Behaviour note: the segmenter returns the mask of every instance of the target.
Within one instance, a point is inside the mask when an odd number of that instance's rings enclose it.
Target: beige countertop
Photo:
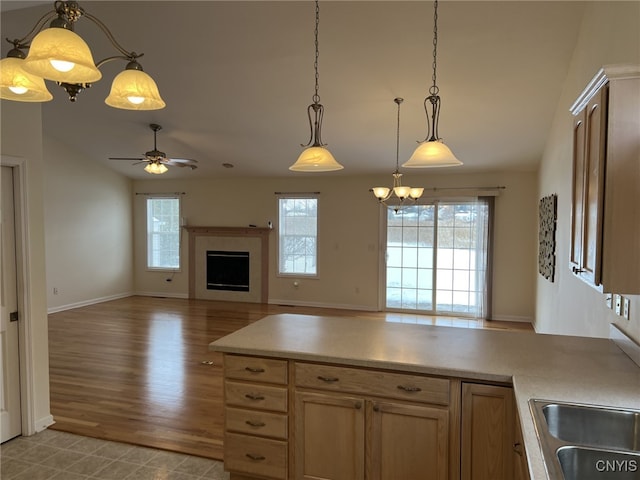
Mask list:
[[[390,322],[384,320],[282,314],[267,317],[209,344],[211,350],[224,352],[397,370],[483,381],[512,383],[522,426],[532,480],[548,480],[527,401],[532,398],[606,405],[640,409],[640,368],[609,339],[537,334],[529,332],[471,329]]]

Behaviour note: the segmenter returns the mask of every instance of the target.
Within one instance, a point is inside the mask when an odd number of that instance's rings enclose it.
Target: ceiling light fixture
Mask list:
[[[393,188],[383,187],[373,187],[371,190],[379,202],[392,209],[397,213],[402,207],[407,199],[414,202],[423,195],[424,188],[411,187],[402,185],[401,178],[403,174],[399,172],[399,145],[400,123],[400,106],[404,99],[398,97],[393,100],[397,105],[397,121],[396,144],[396,168],[393,174]],[[391,199],[393,194],[397,199],[393,205],[386,202]]]
[[[168,171],[168,168],[163,164],[156,160],[156,161],[149,162],[144,168],[145,171],[152,174],[162,174]]]
[[[301,144],[302,147],[306,147],[300,155],[297,160],[289,169],[293,171],[308,172],[323,172],[339,170],[345,168],[337,162],[331,153],[322,142],[321,135],[321,130],[324,111],[324,107],[320,104],[318,63],[319,53],[318,30],[319,32],[319,2],[316,0],[315,5],[315,59],[314,63],[315,77],[315,92],[312,98],[313,102],[307,109],[310,129],[311,133],[308,144]]]
[[[425,111],[427,118],[427,125],[428,133],[426,139],[420,143],[412,155],[409,160],[401,166],[408,168],[442,167],[463,165],[461,161],[457,159],[450,149],[444,144],[438,133],[438,128],[441,100],[439,94],[439,89],[436,82],[437,78],[437,53],[438,31],[437,23],[438,21],[438,0],[434,1],[434,10],[433,67],[432,79],[433,83],[429,90],[429,96],[425,97],[424,104]],[[429,112],[428,103],[431,107],[431,122],[429,119]]]
[[[126,51],[116,40],[105,24],[82,8],[74,1],[59,1],[54,2],[54,10],[43,15],[28,34],[21,39],[7,40],[14,48],[8,52],[8,56],[0,61],[0,98],[8,100],[28,102],[42,102],[52,100],[52,96],[45,86],[44,79],[54,81],[66,90],[71,101],[75,101],[78,94],[102,77],[99,67],[108,62],[119,59],[127,61],[126,69],[114,78],[109,96],[105,100],[106,104],[115,108],[134,110],[157,110],[165,107],[165,103],[160,96],[156,83],[142,68],[137,60],[144,55]],[[120,55],[108,57],[96,63],[88,46],[82,38],[73,31],[75,22],[84,17],[97,25]],[[28,56],[22,51],[29,49]],[[49,28],[45,28],[46,23],[50,21]]]

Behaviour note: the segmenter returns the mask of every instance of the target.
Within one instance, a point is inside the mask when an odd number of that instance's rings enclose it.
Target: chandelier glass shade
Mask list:
[[[429,90],[429,94],[424,101],[424,106],[427,119],[427,127],[428,133],[426,139],[420,143],[409,160],[405,162],[402,166],[406,168],[417,168],[440,167],[455,166],[462,165],[462,162],[456,158],[452,151],[444,144],[438,133],[438,129],[441,101],[437,84],[437,70],[438,16],[438,0],[434,0],[434,15],[433,64],[432,85]]]
[[[163,164],[156,161],[147,164],[144,169],[147,172],[153,174],[162,174],[168,171],[168,168]]]
[[[153,110],[163,108],[166,104],[161,98],[155,81],[143,71],[137,59],[144,55],[125,50],[115,39],[104,23],[80,7],[76,1],[63,1],[59,0],[54,3],[54,9],[41,17],[25,37],[13,40],[7,39],[14,47],[0,63],[2,70],[2,82],[0,90],[0,98],[8,100],[28,102],[41,102],[51,100],[51,95],[47,90],[43,80],[54,81],[66,90],[71,101],[75,101],[78,94],[103,77],[100,68],[103,64],[116,60],[124,60],[128,62],[125,71],[114,78],[107,104],[116,108],[134,110]],[[102,31],[119,54],[108,57],[96,63],[89,47],[85,41],[73,31],[75,23],[81,18],[86,18],[96,25]],[[49,28],[44,27],[50,21]],[[27,56],[22,50],[28,50]]]
[[[300,155],[294,164],[289,167],[289,170],[300,172],[323,172],[336,171],[345,168],[336,161],[334,157],[322,141],[321,136],[322,122],[324,114],[324,106],[320,104],[318,63],[319,53],[319,44],[318,40],[319,24],[319,2],[316,0],[315,5],[315,60],[314,64],[315,76],[315,92],[312,98],[313,103],[307,107],[310,130],[311,131],[310,138],[307,144],[301,144],[302,147],[306,147]]]
[[[393,174],[393,185],[391,188],[387,187],[373,187],[370,190],[381,204],[393,209],[396,213],[400,210],[404,203],[408,200],[415,202],[423,195],[424,188],[406,186],[402,185],[401,178],[403,174],[399,172],[399,141],[400,119],[400,106],[404,99],[398,97],[393,100],[397,105],[397,119],[396,142],[396,168]]]
[[[43,78],[30,74],[23,69],[23,59],[15,57],[8,57],[0,60],[0,94],[1,98],[10,100],[26,102],[43,102],[52,100],[53,96],[48,90],[46,86]]]

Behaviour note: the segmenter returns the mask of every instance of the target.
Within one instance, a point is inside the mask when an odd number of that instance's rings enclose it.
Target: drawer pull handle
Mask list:
[[[265,398],[264,396],[260,394],[256,394],[248,393],[249,394],[245,394],[245,397],[251,400],[257,401],[264,400]]]
[[[245,367],[245,370],[251,373],[264,373],[265,371],[265,369],[263,368],[251,367]]]
[[[245,423],[250,426],[258,428],[266,426],[266,423],[258,421],[247,420]]]
[[[326,383],[334,383],[339,381],[339,378],[337,377],[330,377],[319,375],[321,376],[317,376],[318,379]]]
[[[248,453],[245,455],[252,460],[257,461],[262,461],[266,459],[263,455]]]
[[[398,385],[397,388],[404,391],[408,393],[417,393],[422,391],[423,390],[419,387],[407,386],[402,385]]]

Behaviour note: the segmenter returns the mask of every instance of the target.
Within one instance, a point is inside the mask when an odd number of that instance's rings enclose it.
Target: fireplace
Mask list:
[[[206,253],[206,273],[207,289],[212,290],[235,291],[246,292],[250,291],[250,253],[247,251],[230,251],[208,250]]]
[[[189,298],[199,299],[262,303],[268,303],[269,255],[269,236],[272,229],[256,227],[226,227],[184,226],[189,235],[188,247],[189,255]],[[215,267],[215,271],[221,271],[229,274],[231,278],[218,278],[217,273],[209,279],[209,261],[222,264]],[[225,256],[209,259],[209,252],[223,252]],[[211,288],[211,284],[228,285],[224,288]],[[246,271],[246,276],[240,273]]]

